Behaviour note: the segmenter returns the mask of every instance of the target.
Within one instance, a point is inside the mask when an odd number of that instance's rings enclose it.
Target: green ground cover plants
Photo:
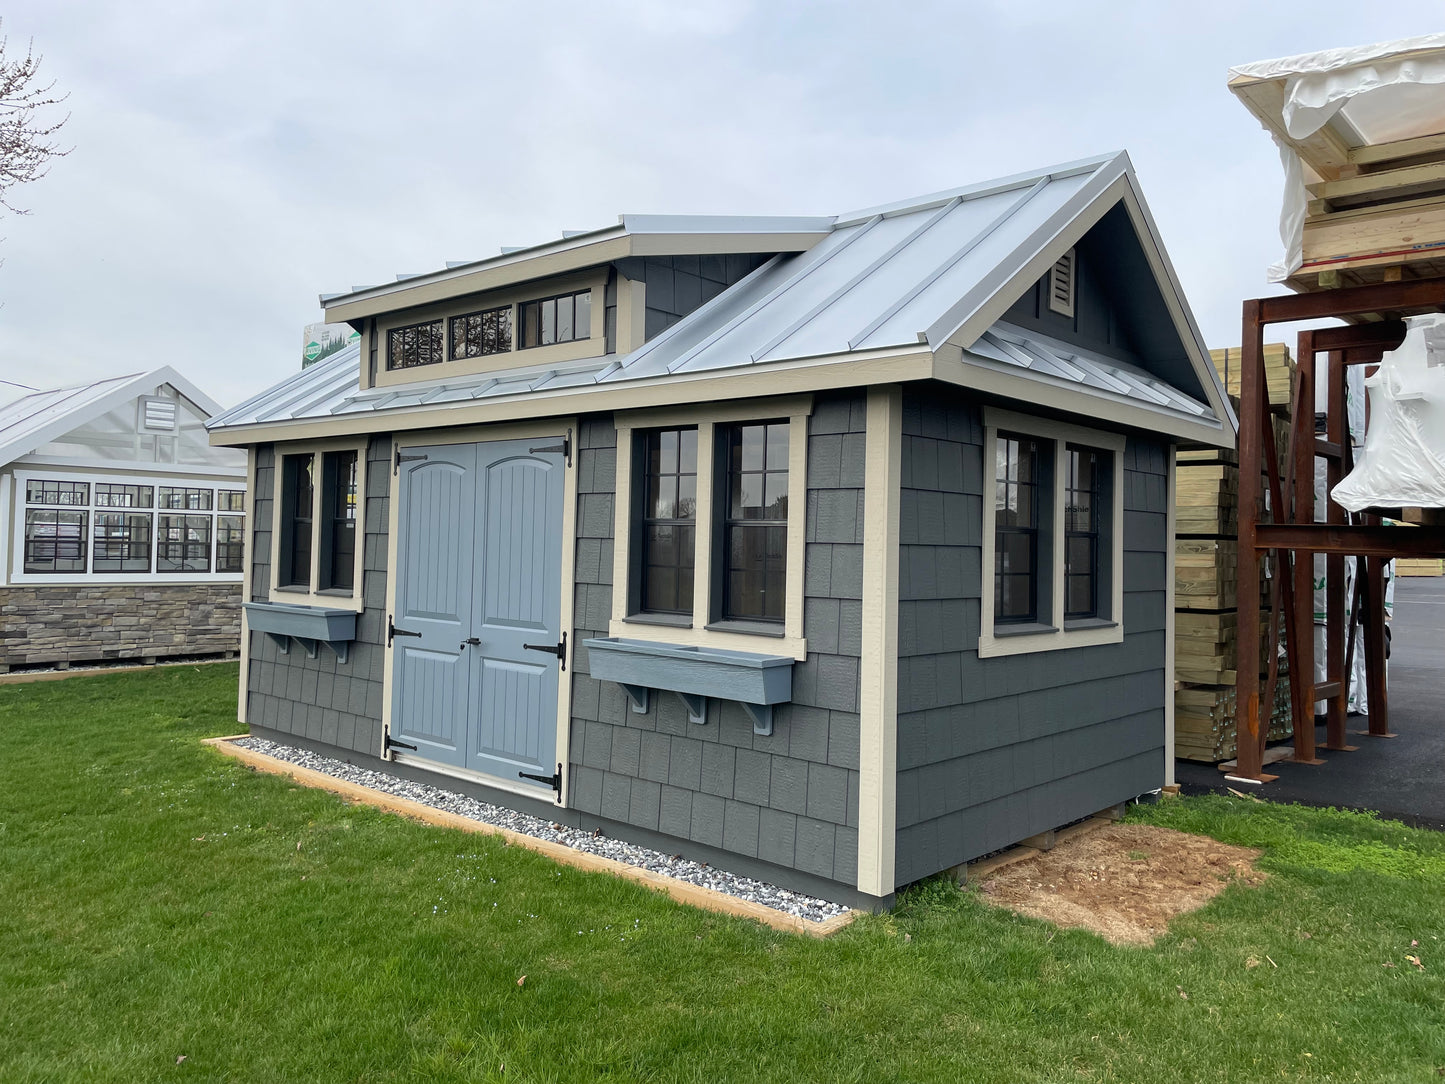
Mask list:
[[[1087,1081],[1430,1081],[1445,1067],[1445,839],[1360,814],[1215,798],[1136,808],[1130,818],[1263,849],[1264,885],[1230,888],[1203,910],[1181,918],[1153,948],[1122,948],[986,906],[977,894],[936,880],[908,891],[893,914],[869,917],[822,943],[678,905],[628,882],[566,868],[487,836],[430,828],[250,771],[198,742],[234,730],[235,665],[209,665],[0,687],[0,1082],[69,1081]]]

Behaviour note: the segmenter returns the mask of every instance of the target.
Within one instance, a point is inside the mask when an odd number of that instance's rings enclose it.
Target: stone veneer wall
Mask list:
[[[26,585],[0,588],[0,672],[19,666],[223,654],[239,651],[241,584],[137,584]]]
[[[735,703],[709,699],[705,725],[691,724],[680,699],[668,692],[653,695],[647,714],[632,713],[618,684],[590,678],[584,640],[607,635],[612,599],[616,431],[606,417],[584,420],[579,438],[579,492],[570,767],[572,807],[585,813],[674,838],[685,854],[689,842],[853,887],[857,876],[859,777],[858,699],[861,613],[865,398],[863,393],[819,396],[809,426],[806,521],[805,628],[810,654],[794,668],[793,702],[776,708],[773,735],[755,736],[748,715]],[[635,637],[646,640],[646,626],[638,626]]]

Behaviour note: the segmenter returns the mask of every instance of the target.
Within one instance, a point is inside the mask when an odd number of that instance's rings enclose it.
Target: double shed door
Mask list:
[[[393,744],[415,745],[415,757],[546,790],[549,784],[526,779],[523,773],[551,777],[555,769],[559,657],[536,649],[559,643],[564,472],[562,452],[538,448],[561,443],[560,437],[406,448],[399,470],[397,568],[391,733]]]

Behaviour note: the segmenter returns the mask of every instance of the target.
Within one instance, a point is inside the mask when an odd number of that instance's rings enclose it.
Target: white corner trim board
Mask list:
[[[1123,642],[1124,434],[1085,428],[1055,420],[984,407],[984,490],[981,541],[981,612],[978,651],[982,658]],[[1019,631],[999,631],[995,621],[995,526],[996,500],[992,491],[995,484],[997,438],[1000,430],[1039,438],[1052,444],[1049,529],[1051,538],[1049,568],[1039,570],[1041,580],[1048,576],[1048,612],[1038,614],[1038,624]],[[1065,619],[1065,577],[1064,546],[1066,451],[1071,444],[1110,452],[1112,463],[1107,614],[1101,613],[1099,620],[1069,623]]]
[[[884,897],[895,890],[897,721],[897,693],[902,396],[899,385],[869,388],[866,419],[863,578],[859,703],[860,763],[857,889],[872,896]]]

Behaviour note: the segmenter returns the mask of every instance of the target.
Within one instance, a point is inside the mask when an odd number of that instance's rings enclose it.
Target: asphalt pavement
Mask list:
[[[1445,578],[1401,577],[1396,580],[1388,681],[1389,724],[1395,738],[1376,738],[1352,732],[1348,739],[1359,748],[1353,752],[1319,751],[1326,763],[1320,767],[1277,762],[1266,769],[1280,778],[1261,787],[1228,782],[1215,766],[1182,760],[1176,761],[1176,777],[1184,793],[1223,792],[1229,785],[1268,800],[1378,811],[1385,816],[1418,826],[1445,829]],[[1348,720],[1349,731],[1364,731],[1369,723],[1365,716],[1351,715]],[[1324,726],[1317,729],[1317,743],[1324,744]]]

